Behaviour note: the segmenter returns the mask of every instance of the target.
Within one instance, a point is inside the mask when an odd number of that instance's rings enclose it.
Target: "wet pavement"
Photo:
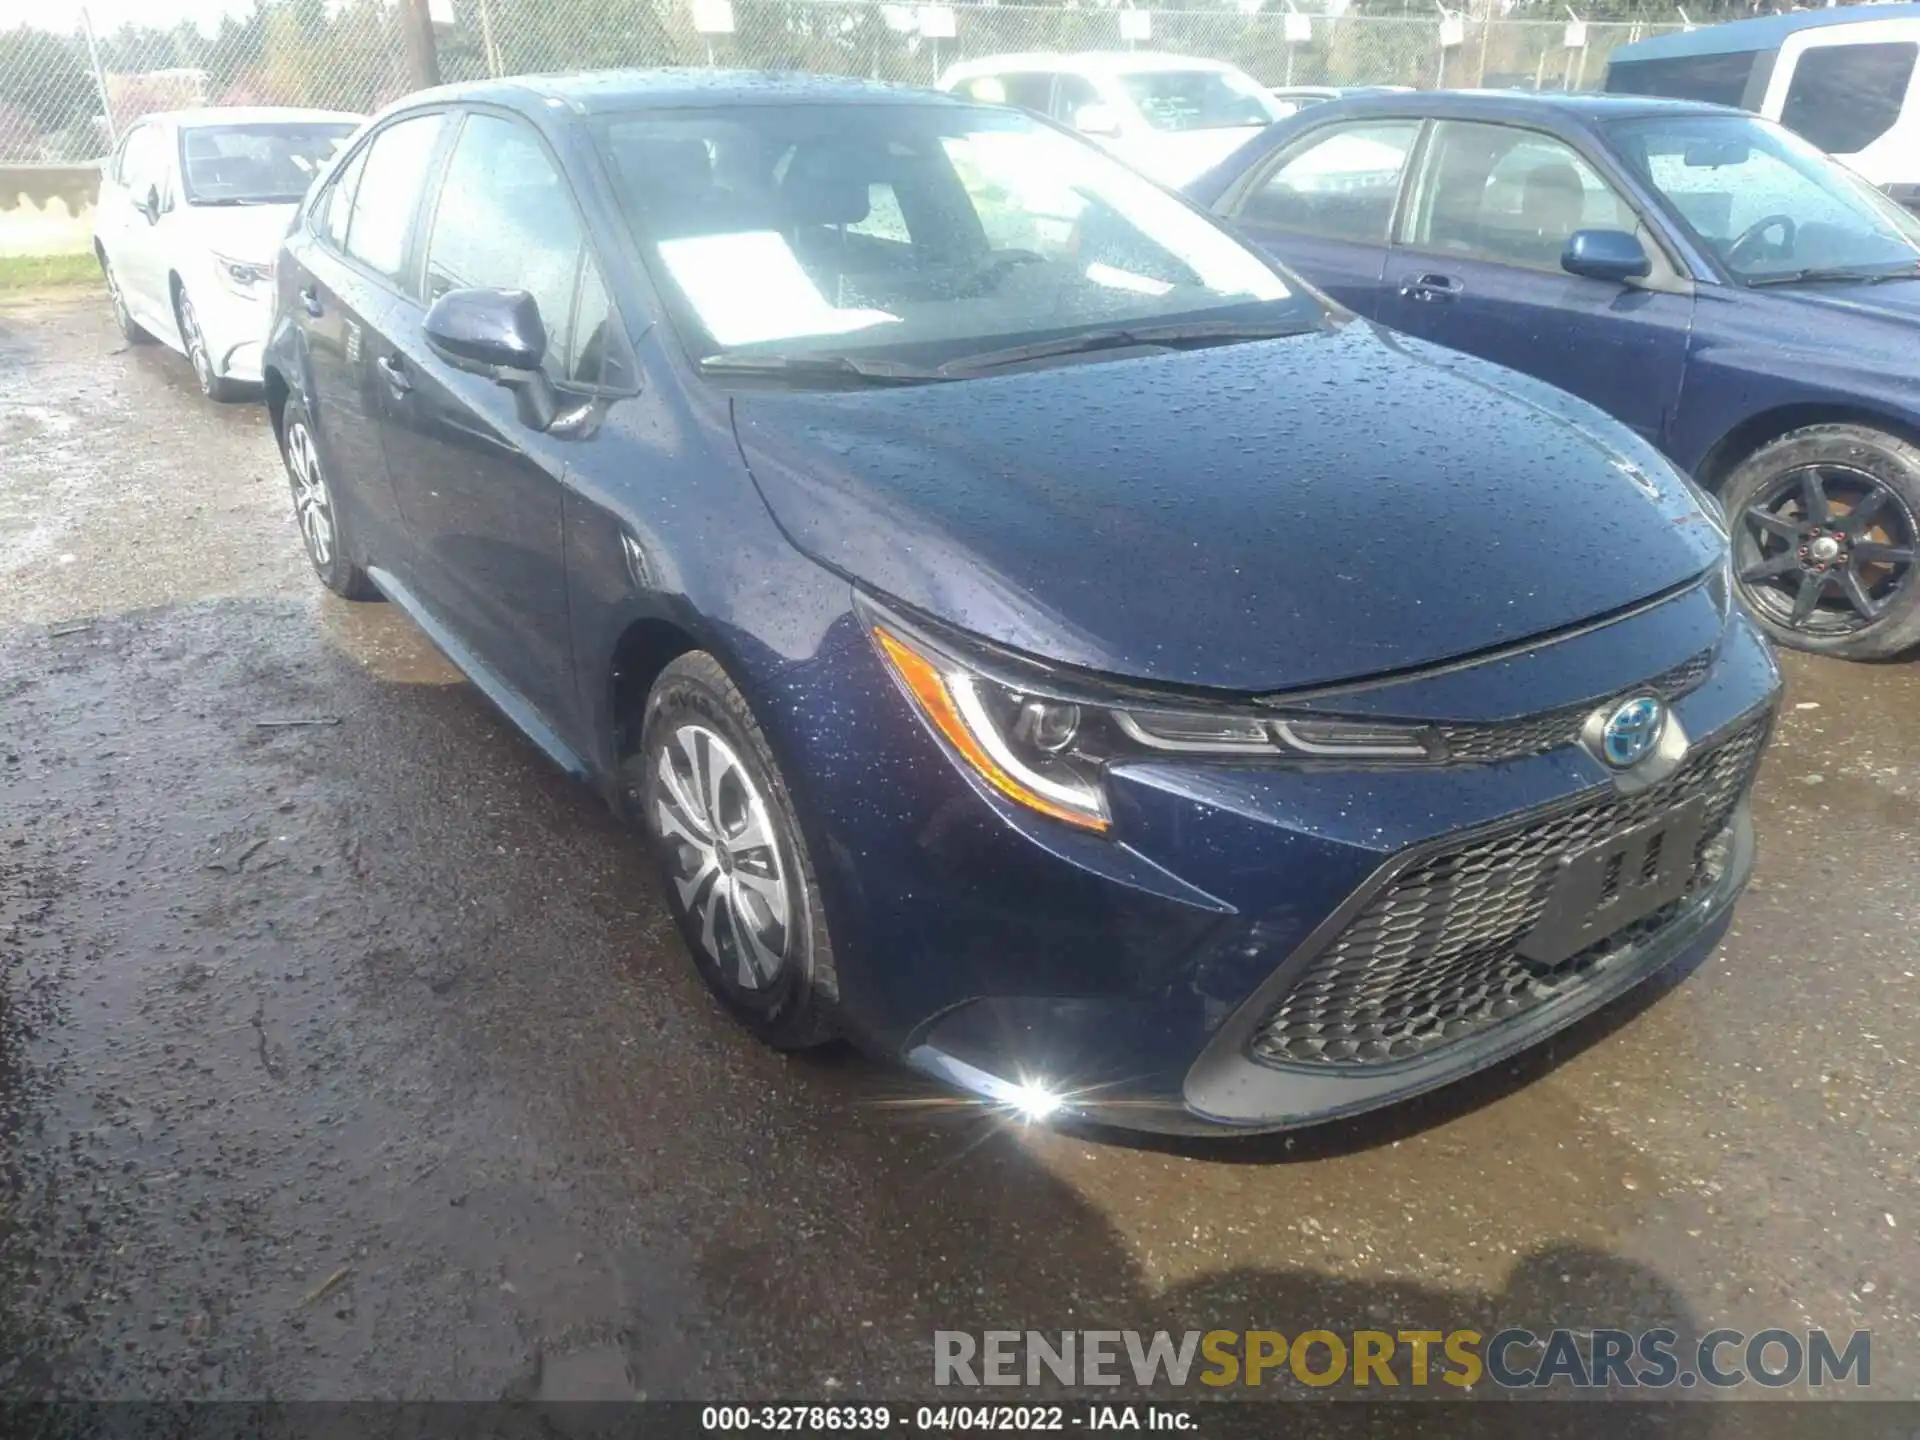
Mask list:
[[[263,412],[200,402],[178,356],[121,343],[96,297],[0,300],[0,1314],[0,1394],[73,1396],[556,1397],[918,1396],[929,1392],[934,1329],[1237,1328],[1871,1327],[1876,1395],[1920,1397],[1920,1291],[1915,828],[1920,828],[1920,665],[1854,666],[1787,656],[1788,704],[1757,795],[1761,869],[1726,945],[1692,973],[1655,983],[1522,1063],[1378,1118],[1270,1142],[1178,1147],[999,1127],[854,1054],[789,1059],[762,1049],[719,1014],[684,957],[638,846],[478,698],[395,609],[325,596],[304,564]]]

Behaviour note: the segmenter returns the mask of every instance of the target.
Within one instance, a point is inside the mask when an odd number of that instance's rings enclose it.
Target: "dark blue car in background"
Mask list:
[[[785,1048],[846,1036],[1025,1117],[1068,1112],[1161,1131],[1279,1128],[1366,1109],[1484,1067],[1716,941],[1753,863],[1746,799],[1779,687],[1767,643],[1729,597],[1726,536],[1688,481],[1632,433],[1551,387],[1343,315],[1209,218],[1081,140],[1022,113],[853,81],[699,72],[532,79],[426,92],[376,118],[308,200],[280,255],[266,391],[311,563],[332,590],[400,604],[517,725],[649,835],[672,910],[705,983],[758,1036]]]
[[[1782,643],[1851,658],[1889,657],[1920,643],[1920,590],[1913,561],[1920,518],[1920,220],[1780,125],[1719,106],[1633,97],[1446,92],[1362,97],[1321,105],[1271,127],[1187,192],[1362,317],[1527,372],[1608,410],[1724,500],[1733,535],[1737,583],[1754,616]]]

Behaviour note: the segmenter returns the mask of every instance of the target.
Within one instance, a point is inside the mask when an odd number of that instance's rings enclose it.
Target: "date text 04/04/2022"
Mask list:
[[[840,1405],[704,1406],[701,1413],[701,1429],[706,1432],[778,1432],[806,1434],[828,1432],[921,1432],[1115,1430],[1192,1431],[1198,1423],[1185,1409],[1143,1404],[1054,1405],[959,1405],[928,1406]]]

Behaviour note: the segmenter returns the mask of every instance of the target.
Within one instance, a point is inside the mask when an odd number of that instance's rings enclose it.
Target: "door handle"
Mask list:
[[[413,385],[397,357],[388,356],[376,359],[376,366],[389,385],[395,392],[404,394],[412,390]]]
[[[298,296],[307,314],[311,317],[318,317],[322,315],[323,309],[316,288],[309,286],[298,291]]]
[[[1401,297],[1429,303],[1455,299],[1465,290],[1462,281],[1447,275],[1429,272],[1416,274],[1406,278],[1400,288]]]

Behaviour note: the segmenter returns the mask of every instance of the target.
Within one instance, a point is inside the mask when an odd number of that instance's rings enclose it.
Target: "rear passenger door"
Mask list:
[[[1240,184],[1229,190],[1218,209],[1246,236],[1358,314],[1375,315],[1386,267],[1390,231],[1408,165],[1423,122],[1412,118],[1350,120],[1316,128],[1268,158]]]
[[[393,392],[376,364],[389,335],[418,324],[419,304],[404,287],[419,206],[446,119],[444,111],[403,116],[377,131],[336,169],[309,213],[309,242],[300,249],[301,269],[292,279],[291,314],[304,339],[312,415],[327,473],[361,513],[361,532],[371,564],[407,575],[408,548],[382,448],[380,430]]]
[[[510,389],[446,363],[429,347],[418,315],[384,339],[380,363],[392,383],[383,435],[387,459],[436,613],[497,676],[566,733],[577,719],[563,531],[563,478],[573,444],[564,425],[542,433],[524,424]],[[426,305],[452,290],[476,287],[527,290],[538,303],[549,343],[544,367],[554,385],[564,388],[601,379],[589,371],[603,350],[613,315],[570,188],[542,138],[528,121],[506,113],[477,110],[464,115],[425,227],[422,273]]]
[[[1663,441],[1680,393],[1693,308],[1692,294],[1632,205],[1573,147],[1557,136],[1512,126],[1444,120],[1435,124],[1410,193],[1377,318],[1394,328],[1533,374],[1607,410],[1657,445]],[[1655,268],[1648,282],[1635,285],[1571,275],[1559,263],[1571,235],[1582,228],[1636,233]]]

